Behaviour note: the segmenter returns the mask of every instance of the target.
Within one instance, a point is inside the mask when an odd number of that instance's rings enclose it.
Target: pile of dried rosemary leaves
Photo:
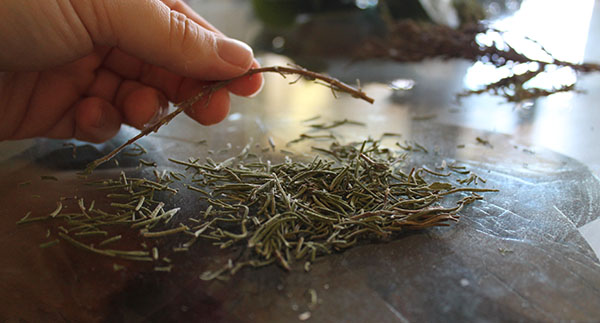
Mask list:
[[[303,135],[289,144],[307,140],[332,140],[328,148],[312,147],[317,153],[312,160],[294,160],[287,154],[283,162],[273,164],[251,152],[253,146],[249,143],[235,156],[218,163],[209,157],[204,162],[194,157],[184,161],[169,159],[183,172],[154,170],[154,179],[127,177],[123,171],[119,178],[91,182],[96,188],[107,192],[106,197],[111,200],[110,207],[102,209],[93,201],[87,206],[83,198],[77,199],[76,211],[66,211],[61,200],[50,215],[39,217],[24,217],[18,224],[49,220],[55,221],[57,238],[40,246],[47,247],[61,240],[94,253],[129,260],[154,262],[156,271],[172,271],[172,260],[162,254],[188,251],[201,240],[222,249],[228,248],[236,251],[235,261],[230,260],[218,270],[206,271],[199,277],[207,280],[225,277],[246,266],[258,267],[274,263],[290,271],[292,263],[303,263],[308,272],[311,263],[317,257],[346,249],[363,242],[388,239],[396,232],[408,229],[420,229],[447,224],[458,219],[458,214],[466,205],[483,198],[478,193],[497,190],[466,186],[483,180],[463,167],[443,164],[443,169],[407,168],[405,161],[410,146],[396,145],[405,151],[394,151],[381,145],[381,140],[369,139],[362,142],[342,144],[330,133],[326,135]],[[176,194],[183,188],[200,199],[201,210],[181,210],[175,205],[168,206],[163,194]],[[107,247],[128,235],[135,237],[136,245],[141,237],[144,241],[141,250],[119,250]],[[172,239],[179,242],[170,245],[169,250],[160,250],[152,243],[158,239]],[[323,125],[321,130],[353,122],[345,120]]]

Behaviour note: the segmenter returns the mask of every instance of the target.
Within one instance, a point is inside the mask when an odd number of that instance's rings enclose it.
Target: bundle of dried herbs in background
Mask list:
[[[266,24],[262,33],[256,41],[259,47],[282,53],[311,68],[323,68],[326,62],[315,58],[342,58],[358,61],[370,59],[391,60],[401,62],[420,62],[430,59],[461,59],[489,64],[508,70],[504,77],[478,88],[460,93],[459,97],[487,93],[503,97],[509,102],[527,101],[557,93],[577,90],[574,84],[561,84],[551,88],[542,88],[528,82],[550,70],[561,68],[569,68],[578,73],[600,72],[600,64],[570,62],[557,59],[533,39],[524,39],[546,56],[542,59],[532,57],[515,49],[506,39],[504,32],[490,27],[485,6],[511,6],[508,13],[516,11],[521,1],[487,1],[465,0],[443,1],[418,0],[396,1],[391,0],[365,1],[313,1],[309,3],[300,1],[267,0],[269,1],[255,1],[255,12]],[[291,17],[286,24],[279,24],[272,20],[280,11]],[[488,39],[484,43],[481,36]]]
[[[520,102],[550,95],[555,93],[571,91],[575,90],[575,84],[564,85],[550,89],[546,89],[525,86],[527,82],[547,71],[550,66],[557,67],[568,67],[577,72],[587,73],[600,71],[600,64],[579,64],[555,59],[551,54],[546,52],[549,58],[546,62],[531,58],[517,51],[509,44],[503,41],[501,43],[495,42],[491,45],[480,44],[477,40],[478,35],[495,33],[502,36],[502,31],[491,29],[482,24],[468,24],[455,29],[442,25],[416,22],[412,20],[396,21],[385,38],[369,40],[359,52],[358,56],[362,59],[367,58],[380,58],[391,59],[403,62],[416,62],[432,58],[452,59],[456,58],[469,60],[475,62],[480,61],[492,64],[497,68],[504,67],[510,67],[510,75],[476,90],[469,90],[459,95],[466,96],[473,94],[489,93],[501,96],[510,102]],[[513,70],[517,65],[534,63],[538,65],[524,73],[518,74]],[[540,45],[540,50],[545,51]]]

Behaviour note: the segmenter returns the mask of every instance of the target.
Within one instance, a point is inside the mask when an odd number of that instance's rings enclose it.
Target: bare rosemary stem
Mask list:
[[[271,66],[252,69],[237,77],[227,80],[219,81],[211,84],[202,89],[198,94],[189,99],[174,105],[178,108],[162,118],[155,124],[144,129],[137,135],[132,138],[106,155],[88,164],[82,174],[90,174],[95,168],[111,159],[126,147],[134,143],[141,138],[153,132],[157,132],[159,128],[168,123],[178,115],[205,97],[210,98],[210,95],[217,90],[238,79],[259,73],[270,72],[278,73],[284,77],[286,74],[290,75],[295,74],[309,80],[319,80],[324,82],[334,92],[344,92],[349,94],[353,97],[361,99],[370,103],[374,103],[374,99],[366,95],[361,89],[357,89],[329,76],[318,73],[296,66]]]

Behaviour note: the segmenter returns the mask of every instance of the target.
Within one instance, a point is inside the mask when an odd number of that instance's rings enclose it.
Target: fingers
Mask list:
[[[85,91],[88,96],[98,97],[110,102],[112,102],[122,81],[121,77],[111,71],[106,69],[101,68],[96,71],[96,76],[91,86]]]
[[[107,101],[97,97],[89,97],[76,103],[44,136],[49,138],[62,139],[75,138],[79,140],[97,143],[105,141],[113,137],[118,133],[121,123],[121,117],[116,108]]]
[[[84,7],[77,10],[82,21],[89,31],[94,42],[101,45],[115,46],[132,55],[146,62],[166,68],[179,75],[201,79],[219,80],[231,78],[245,72],[253,62],[252,48],[242,42],[225,37],[208,30],[178,11],[172,10],[159,0],[144,0],[112,1],[106,0],[101,2],[103,6],[94,5],[94,11]],[[74,6],[83,7],[85,6],[74,1]]]
[[[202,125],[211,125],[216,124],[224,120],[228,115],[230,108],[230,98],[227,89],[219,89],[211,94],[210,96],[194,104],[191,108],[186,111],[187,114]]]
[[[20,120],[15,120],[18,125],[12,135],[11,139],[19,139],[43,136],[52,129],[55,124],[59,122],[77,100],[80,94],[71,80],[70,74],[66,73],[58,73],[46,72],[39,74],[31,88],[27,100],[20,109],[25,112]],[[82,79],[80,83],[86,83]]]
[[[146,124],[158,121],[168,110],[168,102],[159,91],[136,82],[126,81],[120,88],[116,101],[120,102],[119,109],[102,97],[88,97],[78,102],[57,121],[51,129],[44,134],[44,137],[60,139],[74,138],[85,141],[94,142],[102,142],[114,137],[119,130],[122,121],[139,129],[145,128]]]
[[[228,85],[228,89],[233,93],[240,96],[250,96],[256,94],[261,90],[264,83],[264,80],[261,75],[255,75],[247,77],[243,79],[234,81],[232,84]],[[222,35],[224,34],[208,22],[182,0],[160,0],[172,9],[186,15],[189,18],[203,27],[218,34]],[[254,58],[251,68],[256,68],[260,67],[260,65]]]
[[[135,57],[122,51],[117,48],[113,48],[109,54],[108,54],[103,63],[103,67],[127,79],[138,79],[142,72],[142,67],[144,66],[144,62],[138,58]]]
[[[168,111],[168,102],[164,95],[153,88],[149,87],[142,87],[129,93],[123,102],[122,107],[123,114],[127,123],[139,129],[142,129],[159,121]]]
[[[230,104],[229,92],[226,88],[222,88],[209,94],[197,102],[191,107],[186,110],[186,114],[201,124],[206,125],[212,125],[220,122],[225,119],[229,112]],[[190,98],[199,93],[199,91],[207,84],[191,79],[187,79],[182,82],[178,95],[178,101],[183,101]]]
[[[103,68],[123,78],[127,79],[136,80],[146,85],[153,87],[162,92],[166,95],[168,99],[176,103],[179,102],[177,92],[184,78],[164,68],[143,63],[142,61],[118,49],[113,49],[104,61]],[[242,96],[249,96],[256,93],[261,89],[263,82],[262,75],[256,74],[233,82],[226,87],[234,94]],[[253,68],[258,68],[259,64],[255,62],[250,66]],[[98,72],[98,77],[103,76]]]
[[[168,102],[164,94],[156,89],[135,81],[124,81],[121,85],[117,92],[115,100],[115,105],[121,113],[125,123],[137,128],[142,129],[158,120],[163,115],[168,111]]]
[[[227,38],[180,0],[133,0],[124,2],[105,1],[103,7],[95,6],[92,16],[80,9],[78,13],[95,41],[101,45],[116,46],[105,58],[103,66],[109,73],[98,73],[97,82],[88,90],[89,94],[108,100],[112,97],[114,104],[121,113],[124,122],[140,129],[164,115],[168,100],[179,102],[196,94],[205,83],[191,80],[218,80],[236,77],[251,67],[258,67],[251,50],[246,44]],[[229,110],[229,92],[248,97],[261,89],[263,80],[261,75],[254,75],[235,81],[212,94],[210,99],[196,104],[185,112],[202,124],[209,125],[224,120]],[[104,88],[97,84],[108,84]],[[121,81],[128,78],[132,81]]]
[[[121,118],[120,114],[115,107],[111,105],[108,101],[95,97],[90,97],[80,101],[75,105],[74,110],[75,126],[74,137],[80,140],[99,143],[108,140],[117,134],[120,128],[121,122]]]
[[[138,81],[127,80],[122,82],[116,94],[115,104],[123,114],[126,123],[140,129],[156,120],[165,114],[166,103],[165,97],[172,102],[179,103],[199,93],[209,83],[179,76],[163,68],[146,64],[136,64],[136,60],[129,55],[118,50],[114,50],[106,59],[105,67],[125,78],[133,78]],[[213,94],[211,101],[207,106],[206,101],[197,104],[187,112],[192,118],[205,125],[215,124],[225,118],[229,110],[229,99],[227,94],[221,90],[218,94]],[[225,88],[236,95],[249,96],[259,91],[263,83],[263,79],[260,73],[234,81]],[[254,63],[252,67],[258,67],[258,63]],[[135,94],[139,89],[142,93]],[[98,73],[99,78],[103,75]]]
[[[251,75],[238,79],[227,85],[227,89],[233,93],[240,96],[252,96],[258,93],[262,88],[264,84],[264,79],[261,73]],[[251,68],[256,68],[260,67],[258,63],[254,62]]]

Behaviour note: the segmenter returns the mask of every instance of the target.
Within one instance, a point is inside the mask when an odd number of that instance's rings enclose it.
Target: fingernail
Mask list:
[[[152,118],[146,123],[142,126],[145,128],[155,125],[158,122],[168,113],[169,109],[169,105],[168,101],[163,95],[159,95],[158,98],[158,106]]]
[[[253,56],[253,52],[250,46],[243,42],[230,38],[226,38],[218,37],[217,42],[218,55],[225,61],[231,64],[239,67],[246,68],[250,65]]]

